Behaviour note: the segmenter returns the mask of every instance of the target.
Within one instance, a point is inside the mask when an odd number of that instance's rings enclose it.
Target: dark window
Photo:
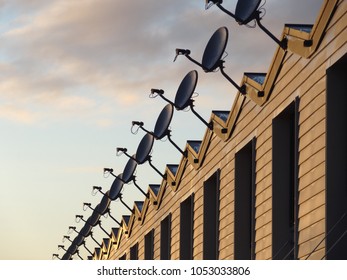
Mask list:
[[[118,259],[121,260],[126,260],[126,253],[125,253]]]
[[[297,179],[298,165],[298,109],[299,100],[297,99],[275,118],[272,123],[273,135],[273,160],[272,171],[273,188],[272,201],[273,205],[272,214],[272,224],[273,228],[272,237],[272,255],[273,259],[295,259],[297,254],[297,201],[298,183]]]
[[[210,177],[204,184],[204,205],[203,238],[203,259],[208,260],[217,260],[219,256],[219,181],[220,171],[218,170],[215,174]]]
[[[255,138],[239,151],[235,154],[235,208],[234,231],[234,258],[238,260],[249,260],[255,258],[255,233],[254,235],[255,227]]]
[[[194,194],[191,195],[191,196],[181,203],[180,208],[180,259],[183,260],[192,260],[193,258],[193,216],[194,198]]]
[[[138,260],[138,243],[137,243],[131,247],[130,250],[130,260]]]
[[[347,58],[347,53],[343,57],[327,70],[327,124],[326,171],[326,229],[327,233],[326,238],[326,259],[334,259],[347,260],[347,219],[346,215],[347,209],[347,92],[346,88]]]
[[[160,259],[163,260],[170,260],[171,256],[170,257],[171,245],[171,214],[169,214],[161,223],[160,243]]]
[[[154,258],[154,230],[152,230],[147,234],[145,236],[144,242],[145,244],[145,260],[153,260]]]

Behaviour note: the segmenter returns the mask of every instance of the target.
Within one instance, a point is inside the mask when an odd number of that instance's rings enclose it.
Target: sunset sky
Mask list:
[[[191,56],[199,60],[209,39],[215,30],[225,25],[229,30],[225,71],[239,84],[244,72],[267,72],[277,45],[258,28],[249,28],[239,25],[215,6],[205,11],[205,0],[127,0],[0,0],[0,226],[0,259],[41,259],[51,259],[53,253],[65,254],[56,247],[60,244],[70,246],[69,241],[61,242],[70,225],[81,228],[84,224],[75,222],[75,214],[91,215],[91,211],[83,212],[83,202],[91,202],[93,206],[100,202],[101,195],[91,196],[91,190],[94,185],[102,186],[105,191],[109,189],[113,179],[103,177],[103,167],[112,167],[117,174],[122,172],[127,160],[125,156],[116,156],[115,147],[126,147],[130,153],[134,153],[144,133],[140,130],[136,136],[131,133],[131,120],[142,120],[148,130],[152,130],[160,112],[166,104],[163,100],[149,98],[150,88],[164,89],[166,98],[174,100],[176,91],[183,77],[191,70],[198,70],[199,78],[196,90],[195,109],[208,121],[212,110],[230,110],[236,91],[219,73],[205,73],[184,57],[179,57],[174,64],[175,48],[186,48],[191,50]],[[314,23],[323,0],[268,0],[265,5],[266,14],[262,22],[279,38],[285,23]],[[187,140],[202,140],[206,127],[190,112],[175,111],[171,126],[173,139],[183,150]],[[156,141],[152,152],[153,164],[163,172],[167,163],[178,164],[182,156],[169,142]],[[137,182],[146,192],[148,184],[160,184],[161,178],[146,164],[137,167]],[[125,201],[132,206],[134,200],[144,200],[143,195],[130,184],[123,191]],[[118,202],[112,202],[111,211],[116,219],[120,219],[121,215],[130,213]],[[234,12],[237,0],[225,1],[223,6]],[[108,219],[102,218],[102,224],[108,231],[116,225]],[[100,241],[107,236],[96,227],[94,236]],[[96,244],[87,238],[87,247],[93,251]],[[87,256],[85,249],[81,249],[81,256]]]

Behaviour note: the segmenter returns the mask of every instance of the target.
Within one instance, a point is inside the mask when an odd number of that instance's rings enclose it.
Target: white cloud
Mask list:
[[[0,118],[3,119],[13,122],[25,124],[32,124],[36,122],[40,118],[39,114],[30,110],[27,110],[18,106],[12,105],[1,105],[0,108]]]
[[[227,26],[230,32],[225,66],[230,75],[240,77],[244,71],[267,71],[276,45],[258,29],[249,29],[237,25],[235,21],[214,7],[205,12],[203,1],[193,3],[182,0],[176,1],[160,1],[154,0],[130,2],[107,0],[66,1],[16,0],[6,5],[17,11],[17,17],[13,16],[13,28],[0,36],[0,58],[2,74],[0,78],[0,98],[12,104],[20,103],[28,112],[33,111],[56,118],[66,119],[66,114],[84,115],[81,119],[89,120],[96,115],[98,100],[111,103],[122,111],[141,104],[152,87],[162,87],[173,95],[180,81],[187,72],[197,67],[181,57],[174,65],[172,61],[175,47],[191,48],[193,57],[200,60],[205,45],[215,29],[222,25]],[[287,5],[276,1],[265,4],[269,11],[264,20],[271,27],[282,28],[285,20],[282,14],[286,14]],[[291,13],[287,17],[297,18],[302,16],[303,9],[291,2],[289,6],[293,9],[299,7],[298,15]],[[236,0],[223,4],[233,11]],[[213,79],[210,74],[208,82],[213,83]],[[43,118],[36,117],[31,120],[38,121]],[[301,5],[307,10],[306,2]],[[309,0],[311,6],[320,6],[314,4]],[[13,110],[13,114],[20,111]]]

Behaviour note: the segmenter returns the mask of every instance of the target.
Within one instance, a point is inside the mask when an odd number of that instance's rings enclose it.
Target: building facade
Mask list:
[[[230,111],[213,111],[210,119],[214,129],[207,129],[202,141],[188,141],[186,147],[187,155],[176,165],[168,165],[165,172],[166,176],[159,185],[149,185],[148,198],[141,202],[135,202],[132,216],[123,216],[121,227],[111,229],[111,237],[103,240],[101,248],[95,250],[92,258],[97,260],[112,259],[276,259],[347,259],[347,89],[346,85],[347,71],[347,0],[325,0],[314,25],[286,25],[281,36],[287,40],[288,50],[278,47],[267,73],[245,73],[241,84],[246,86],[247,95],[238,94]]]

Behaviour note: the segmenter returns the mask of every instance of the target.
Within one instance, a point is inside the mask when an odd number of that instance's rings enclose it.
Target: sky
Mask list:
[[[131,131],[131,121],[142,120],[148,130],[153,130],[157,117],[166,103],[160,98],[149,98],[150,90],[154,88],[163,89],[167,98],[173,101],[181,80],[190,70],[197,70],[199,75],[195,100],[195,109],[208,121],[212,110],[230,110],[237,90],[218,73],[205,73],[182,55],[173,63],[176,48],[190,49],[192,57],[200,61],[205,47],[213,32],[223,25],[230,30],[224,71],[239,84],[244,72],[267,72],[277,45],[258,28],[249,28],[239,25],[215,6],[207,10],[203,0],[145,0],[0,0],[0,226],[0,260],[47,260],[57,253],[61,256],[66,252],[58,249],[58,245],[70,246],[68,239],[63,242],[63,236],[68,234],[68,226],[75,226],[79,230],[84,222],[76,223],[75,215],[80,214],[87,218],[92,214],[91,210],[83,211],[83,202],[91,202],[93,207],[101,201],[102,194],[92,195],[92,186],[101,186],[106,192],[110,187],[114,179],[103,174],[103,167],[112,167],[117,175],[122,172],[128,159],[125,155],[116,156],[116,147],[126,147],[130,153],[135,153],[138,145],[145,133],[140,130],[135,136]],[[262,21],[278,38],[281,34],[285,23],[314,23],[323,0],[294,0],[290,1],[268,0],[265,5],[266,14]],[[206,127],[191,112],[175,111],[171,125],[172,138],[183,150],[187,140],[202,140]],[[167,141],[155,141],[152,156],[153,164],[163,173],[167,164],[179,164],[182,155]],[[161,184],[161,177],[146,163],[137,167],[136,176],[138,184],[146,191],[149,184]],[[123,188],[123,199],[132,207],[134,200],[144,200],[144,196],[131,184]],[[130,213],[122,204],[114,200],[111,204],[111,215],[117,219]],[[116,226],[110,218],[102,217],[102,225],[107,231]],[[236,0],[224,1],[223,6],[231,11],[235,10]],[[106,236],[100,229],[94,228],[94,236],[101,242]],[[87,246],[92,252],[97,245],[87,237]],[[83,247],[79,252],[84,258],[89,254]],[[71,233],[72,240],[76,233]]]

